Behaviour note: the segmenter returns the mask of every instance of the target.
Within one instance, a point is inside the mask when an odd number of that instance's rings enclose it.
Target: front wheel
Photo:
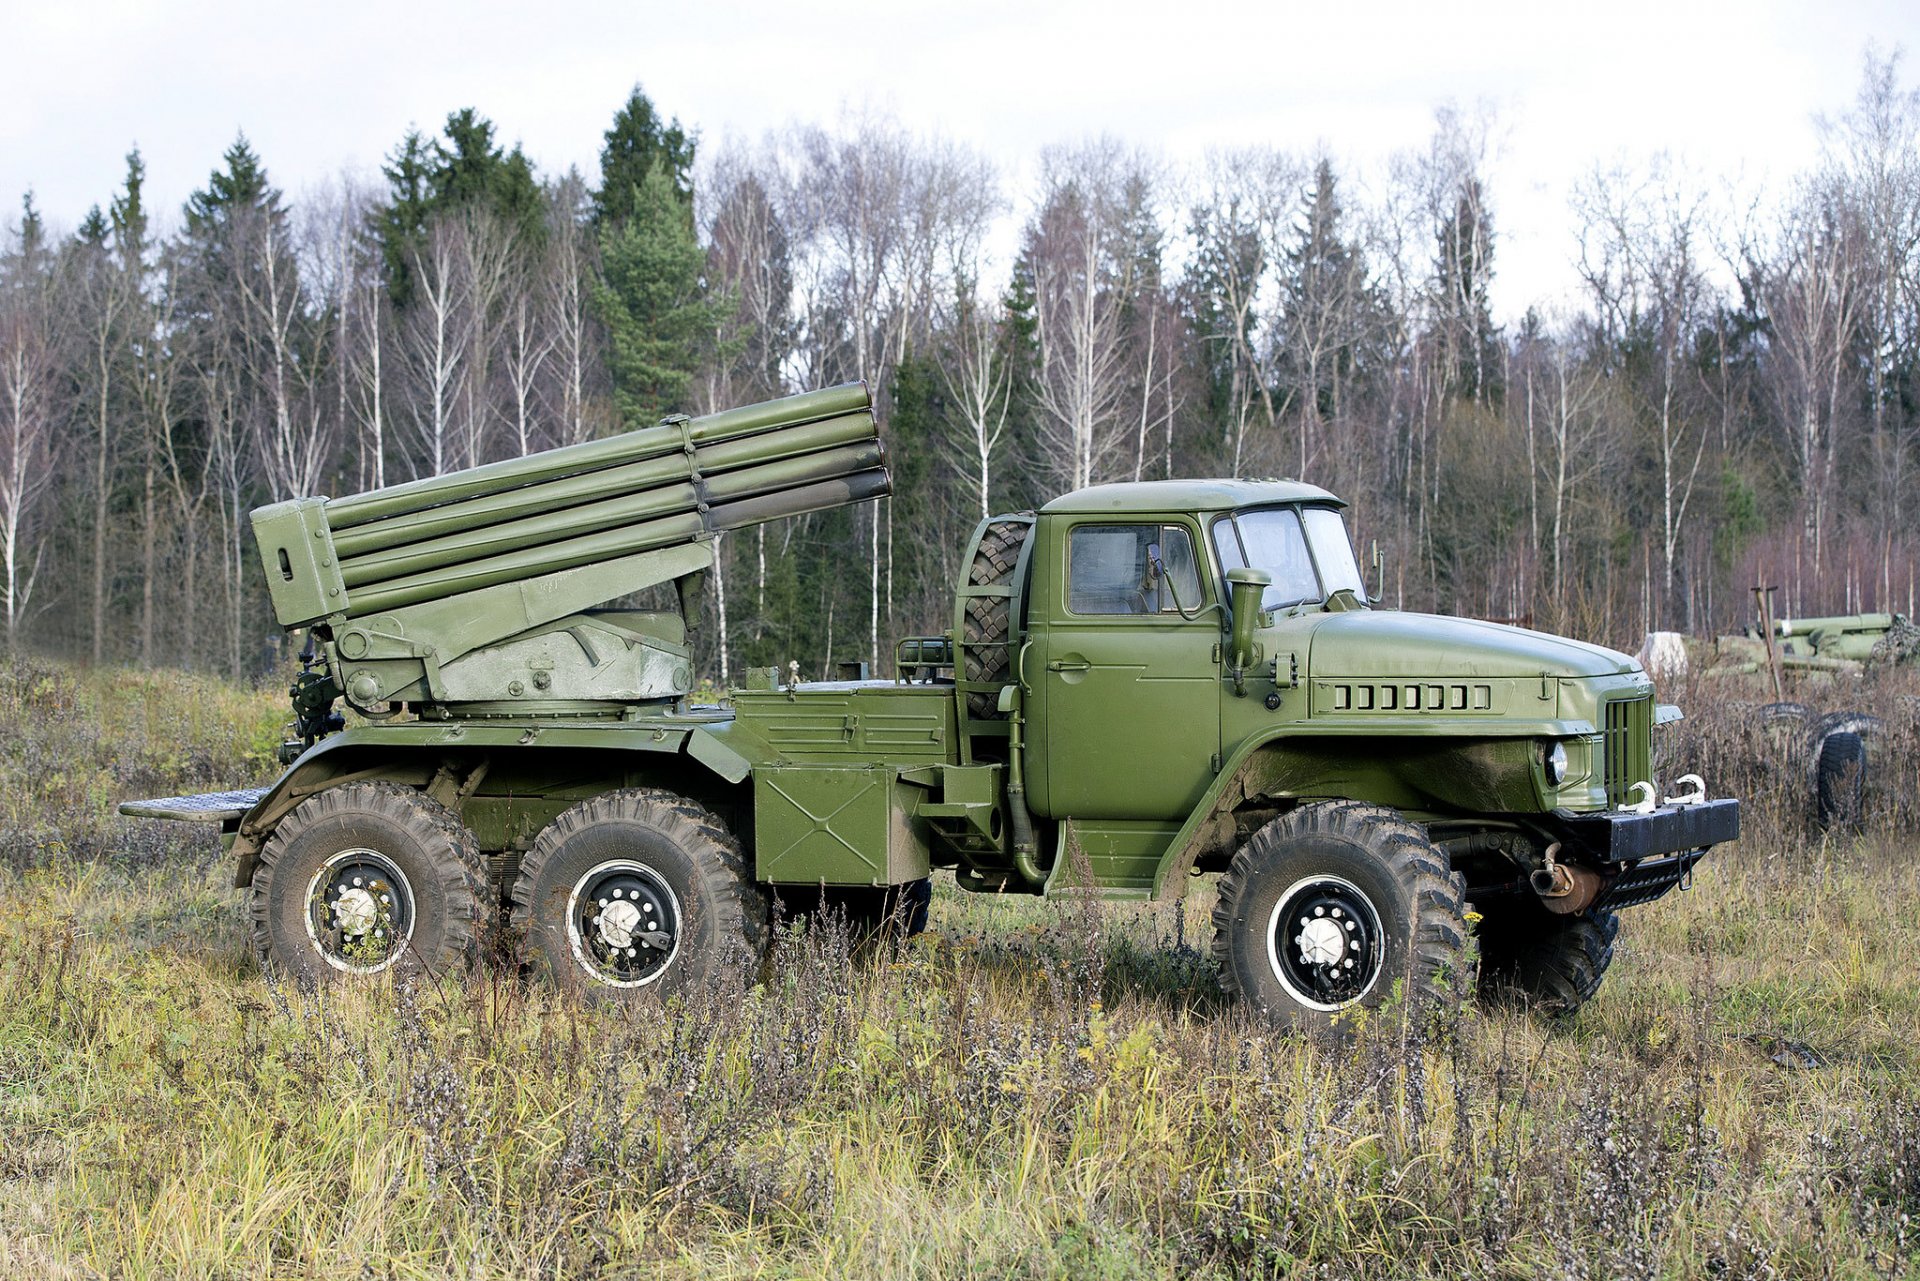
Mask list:
[[[1336,1031],[1355,1010],[1379,1007],[1399,990],[1416,1010],[1454,1003],[1470,985],[1464,942],[1464,883],[1418,826],[1389,809],[1341,800],[1304,806],[1261,827],[1238,852],[1222,881],[1213,918],[1216,929],[1214,951],[1224,986],[1260,1011],[1301,1030],[1321,1034]]]
[[[543,830],[524,861],[512,892],[515,925],[524,931],[535,957],[559,983],[603,998],[630,999],[646,991],[670,992],[725,979],[749,982],[756,974],[765,945],[767,907],[736,841],[709,811],[682,796],[656,789],[627,789],[592,798],[564,812]]]
[[[1480,983],[1482,994],[1495,1004],[1519,1004],[1557,1018],[1569,1017],[1595,995],[1613,959],[1613,945],[1619,929],[1616,914],[1598,907],[1576,915],[1556,915],[1529,898],[1509,898],[1478,905],[1482,914],[1476,933],[1480,946]]]

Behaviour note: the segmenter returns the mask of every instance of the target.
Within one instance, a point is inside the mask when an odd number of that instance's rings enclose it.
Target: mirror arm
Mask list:
[[[1190,612],[1182,605],[1173,579],[1166,569],[1160,555],[1150,553],[1150,565],[1155,574],[1165,585],[1166,589],[1174,604],[1175,610],[1184,621],[1196,621],[1216,608],[1225,609],[1216,602],[1198,606]]]

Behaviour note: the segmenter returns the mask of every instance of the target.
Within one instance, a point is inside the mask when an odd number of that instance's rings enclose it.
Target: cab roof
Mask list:
[[[1042,513],[1181,512],[1214,512],[1264,505],[1301,502],[1345,506],[1344,501],[1316,486],[1293,480],[1177,479],[1106,484],[1080,489],[1052,500],[1041,508]]]

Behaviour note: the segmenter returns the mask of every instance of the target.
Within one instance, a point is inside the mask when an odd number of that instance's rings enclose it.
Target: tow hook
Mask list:
[[[1704,803],[1707,799],[1706,788],[1703,778],[1696,774],[1686,774],[1676,781],[1678,786],[1684,789],[1691,784],[1692,791],[1667,797],[1663,803],[1669,806],[1686,806]]]
[[[1639,795],[1643,799],[1621,806],[1623,812],[1644,814],[1650,813],[1657,808],[1657,792],[1653,784],[1647,781],[1633,783],[1628,792],[1629,797]]]
[[[1587,868],[1557,862],[1556,857],[1562,846],[1557,842],[1547,846],[1542,867],[1530,872],[1529,883],[1550,913],[1570,915],[1584,911],[1596,901],[1606,884],[1599,874]]]

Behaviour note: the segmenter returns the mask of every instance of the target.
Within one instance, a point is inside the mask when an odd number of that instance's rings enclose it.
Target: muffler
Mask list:
[[[1561,847],[1556,842],[1547,848],[1543,866],[1530,872],[1529,884],[1549,912],[1570,915],[1585,911],[1596,903],[1607,882],[1600,874],[1588,868],[1556,862],[1556,857]]]

